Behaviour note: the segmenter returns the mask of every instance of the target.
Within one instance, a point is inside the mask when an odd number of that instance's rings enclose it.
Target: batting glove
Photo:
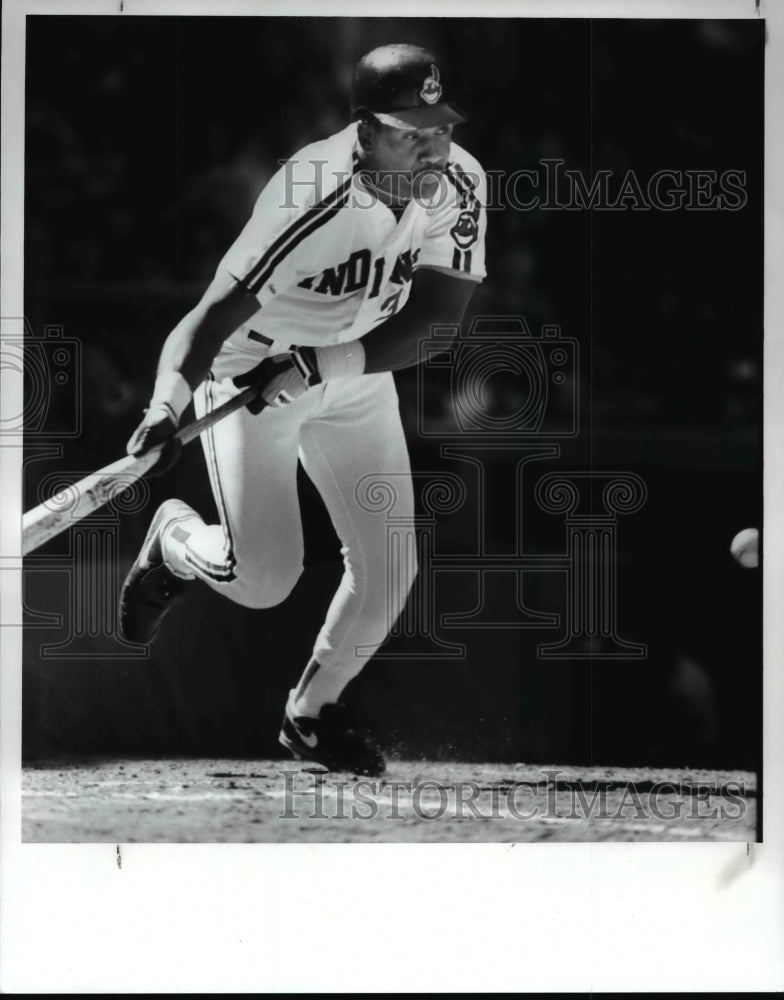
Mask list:
[[[251,413],[257,414],[267,406],[276,408],[290,403],[301,396],[312,386],[318,384],[322,381],[312,356],[312,349],[299,349],[290,353],[266,358],[253,369],[233,379],[235,385],[239,388],[250,386],[256,390],[257,396],[247,407]],[[306,360],[305,351],[309,352]]]
[[[128,442],[126,449],[128,454],[139,457],[159,445],[163,445],[159,458],[147,472],[146,476],[157,476],[162,474],[174,465],[179,458],[182,451],[182,444],[176,437],[180,416],[190,400],[191,392],[184,378],[177,372],[166,372],[158,377],[152,399],[143,419]]]
[[[246,406],[255,415],[267,406],[276,407],[288,404],[301,396],[310,388],[333,378],[354,376],[364,372],[365,355],[360,341],[353,341],[347,344],[320,348],[304,347],[294,347],[290,353],[266,358],[252,370],[232,379],[238,388],[253,386],[257,392],[257,398]]]

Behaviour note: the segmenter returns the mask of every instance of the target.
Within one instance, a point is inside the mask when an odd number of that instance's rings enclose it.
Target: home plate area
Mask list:
[[[391,760],[383,779],[325,772],[316,766],[283,760],[91,758],[31,762],[22,769],[24,842],[110,843],[343,842],[739,841],[757,840],[757,781],[753,772],[654,768],[585,767]]]

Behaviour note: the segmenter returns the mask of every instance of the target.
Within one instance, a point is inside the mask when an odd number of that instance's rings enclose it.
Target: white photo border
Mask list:
[[[782,774],[784,719],[784,632],[779,611],[784,595],[783,437],[781,386],[784,382],[784,133],[784,4],[773,0],[639,0],[562,0],[502,2],[399,0],[396,16],[448,16],[766,18],[768,33],[766,57],[765,294],[764,824],[762,844],[667,844],[393,845],[123,845],[123,869],[117,869],[114,845],[37,845],[21,843],[21,628],[1,627],[0,782],[0,987],[3,992],[211,992],[456,991],[777,990],[784,987],[784,864]],[[2,317],[22,317],[25,16],[32,14],[217,15],[324,14],[319,2],[280,5],[260,0],[49,0],[8,0],[2,11]],[[0,580],[4,623],[20,619],[21,448],[0,450],[2,497]],[[0,401],[4,414],[21,411],[22,374],[3,369]],[[368,16],[368,4],[343,1],[328,13]],[[14,320],[3,319],[3,336],[18,334]]]

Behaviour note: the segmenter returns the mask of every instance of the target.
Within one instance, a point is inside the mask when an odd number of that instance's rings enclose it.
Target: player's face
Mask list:
[[[400,129],[382,124],[373,137],[373,144],[367,159],[367,167],[376,171],[385,189],[392,183],[394,192],[404,201],[413,197],[429,199],[437,193],[441,180],[441,174],[449,158],[453,126],[445,125],[420,129]]]

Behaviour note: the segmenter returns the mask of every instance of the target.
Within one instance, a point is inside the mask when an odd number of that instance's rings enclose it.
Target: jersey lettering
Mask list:
[[[371,251],[364,248],[355,252],[345,261],[332,267],[327,268],[318,275],[309,276],[299,281],[298,286],[320,294],[336,296],[346,293],[352,293],[360,290],[369,284],[371,269]],[[411,281],[417,264],[420,248],[413,251],[405,250],[397,257],[389,279],[394,284],[402,285]],[[380,292],[384,270],[385,258],[379,257],[373,263],[373,284],[369,298],[376,297]]]
[[[385,259],[382,257],[375,259],[374,266],[374,272],[373,285],[369,294],[369,298],[375,298],[379,295],[384,269]]]
[[[397,312],[400,307],[400,301],[403,290],[399,289],[384,300],[380,308],[382,315],[377,322],[388,319]]]
[[[420,251],[419,248],[414,251],[407,250],[402,252],[398,257],[389,280],[396,284],[404,284],[411,281],[419,255]]]
[[[347,279],[345,287],[345,291],[350,293],[365,287],[367,285],[369,278],[371,255],[370,250],[366,249],[362,249],[353,253],[349,259],[347,265]]]
[[[346,277],[348,262],[343,262],[335,268],[327,268],[322,273],[321,280],[314,290],[318,293],[328,293],[334,295],[338,295],[342,293]]]

